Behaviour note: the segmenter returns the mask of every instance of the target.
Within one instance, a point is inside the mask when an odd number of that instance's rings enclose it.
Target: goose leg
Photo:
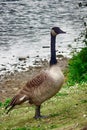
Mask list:
[[[40,111],[40,107],[42,106],[36,106],[35,114],[34,118],[36,119],[41,118]]]
[[[34,118],[37,119],[43,118],[47,118],[47,116],[42,116],[40,112],[41,105],[37,106],[36,107],[35,114]]]

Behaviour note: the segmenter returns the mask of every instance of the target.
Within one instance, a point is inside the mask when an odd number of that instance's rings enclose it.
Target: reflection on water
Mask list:
[[[71,45],[72,47],[76,47],[78,46],[74,43],[74,39],[77,38],[80,33],[84,28],[83,21],[83,17],[85,22],[87,20],[86,13],[87,11],[86,0],[75,0],[72,1],[68,0],[56,0],[52,1],[48,0],[31,0],[33,1],[25,0],[26,1],[20,0],[2,0],[2,2],[0,2],[0,62],[0,68],[3,68],[4,65],[8,70],[11,69],[13,64],[17,64],[19,61],[18,62],[18,57],[23,56],[29,56],[29,58],[25,66],[27,65],[31,65],[36,56],[39,55],[40,58],[49,58],[50,54],[49,51],[51,50],[48,48],[43,48],[43,46],[51,45],[50,44],[50,29],[54,26],[59,26],[68,33],[65,35],[59,35],[57,38],[57,43],[58,41],[57,48],[58,52],[57,53],[59,52],[66,56],[69,56],[70,54],[71,49],[68,48],[68,45]],[[78,47],[82,46],[79,43]],[[81,1],[83,5],[80,6]]]

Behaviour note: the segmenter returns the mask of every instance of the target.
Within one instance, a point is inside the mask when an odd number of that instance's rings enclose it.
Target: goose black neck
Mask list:
[[[57,64],[56,55],[55,46],[56,40],[56,36],[53,36],[51,33],[51,53],[50,66]]]

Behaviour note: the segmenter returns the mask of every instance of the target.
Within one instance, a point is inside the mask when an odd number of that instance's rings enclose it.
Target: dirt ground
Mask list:
[[[8,98],[14,97],[12,96],[15,95],[17,91],[21,89],[28,80],[29,80],[43,69],[46,69],[49,64],[47,63],[49,62],[44,61],[46,62],[43,62],[42,66],[30,67],[29,68],[27,71],[17,72],[10,74],[5,75],[4,77],[0,82],[0,101],[2,102],[6,100]],[[63,71],[66,67],[67,69],[68,63],[68,59],[63,57],[59,59],[58,60],[58,66],[61,67],[61,68]]]

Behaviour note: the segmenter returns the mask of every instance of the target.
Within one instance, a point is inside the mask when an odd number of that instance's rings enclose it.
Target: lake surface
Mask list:
[[[21,66],[25,68],[29,67],[31,64],[32,66],[35,61],[35,59],[48,59],[49,61],[50,55],[50,47],[49,49],[50,43],[50,31],[52,27],[57,26],[58,26],[63,30],[67,32],[66,34],[57,36],[57,45],[56,43],[57,55],[60,54],[69,57],[72,50],[69,46],[72,46],[72,48],[80,48],[83,46],[80,40],[78,46],[74,41],[75,37],[76,39],[84,29],[84,21],[87,21],[87,5],[86,7],[87,1],[85,0],[34,0],[1,0],[0,5],[0,74],[4,73],[8,71],[21,70]],[[26,57],[26,61],[21,61],[20,62],[19,57]],[[78,3],[82,3],[81,7]]]

